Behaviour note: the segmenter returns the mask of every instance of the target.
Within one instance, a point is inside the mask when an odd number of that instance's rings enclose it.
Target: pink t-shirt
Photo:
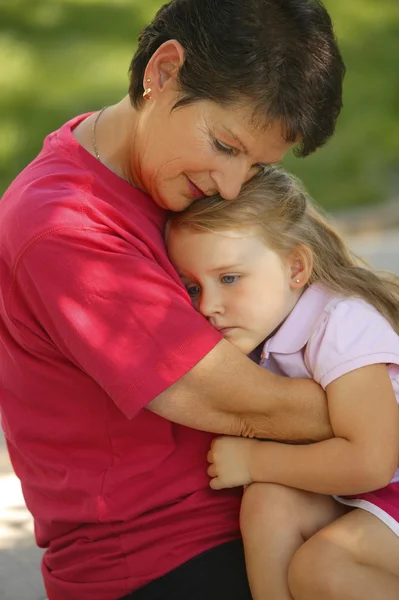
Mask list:
[[[0,203],[0,408],[11,460],[21,483],[27,505],[34,517],[37,543],[47,548],[42,566],[50,600],[58,596],[74,600],[115,600],[171,570],[205,550],[239,536],[238,516],[241,491],[213,492],[209,487],[206,456],[212,435],[173,424],[145,409],[146,404],[181,377],[212,349],[221,337],[194,308],[167,256],[163,236],[165,214],[151,199],[112,173],[78,144],[70,131],[85,117],[74,119],[46,138],[42,152],[10,186]]]

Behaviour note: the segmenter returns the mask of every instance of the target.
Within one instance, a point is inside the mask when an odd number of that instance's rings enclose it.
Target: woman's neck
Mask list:
[[[73,132],[75,139],[89,152],[114,173],[132,185],[140,189],[140,182],[135,181],[131,171],[133,148],[137,119],[137,112],[131,105],[129,97],[125,97],[120,103],[106,107],[102,111],[95,113],[79,124]]]

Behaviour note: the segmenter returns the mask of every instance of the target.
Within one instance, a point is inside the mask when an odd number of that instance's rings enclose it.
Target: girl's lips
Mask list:
[[[200,199],[204,197],[205,197],[205,195],[203,191],[199,188],[188,178],[187,177],[188,182],[191,192],[195,199]]]
[[[234,329],[235,329],[234,325],[233,327],[227,327],[217,328],[219,332],[223,335],[227,334],[229,332]]]

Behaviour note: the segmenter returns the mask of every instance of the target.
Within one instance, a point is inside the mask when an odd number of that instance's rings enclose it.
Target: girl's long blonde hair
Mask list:
[[[297,247],[304,246],[310,250],[313,258],[313,266],[309,284],[319,283],[337,295],[360,297],[376,308],[389,322],[399,335],[399,277],[389,273],[373,271],[366,263],[356,256],[304,191],[300,183],[293,177],[281,169],[270,167],[259,173],[243,187],[238,198],[233,201],[227,201],[218,196],[204,198],[195,202],[184,211],[173,215],[170,220],[168,227],[172,229],[178,227],[188,227],[198,231],[219,231],[256,226],[261,228],[267,245],[280,254],[287,256]]]

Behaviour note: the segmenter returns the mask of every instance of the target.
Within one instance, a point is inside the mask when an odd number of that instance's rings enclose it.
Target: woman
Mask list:
[[[113,106],[74,119],[46,138],[42,152],[14,181],[0,203],[1,232],[0,245],[1,403],[2,421],[15,471],[21,480],[27,505],[34,517],[37,543],[46,549],[42,571],[50,600],[101,600],[163,598],[250,598],[238,528],[239,493],[210,491],[206,471],[206,455],[213,433],[292,439],[324,439],[331,434],[323,395],[312,382],[280,379],[246,358],[196,313],[164,250],[163,231],[167,211],[179,211],[201,196],[217,193],[233,201],[243,184],[265,164],[279,161],[293,144],[303,157],[322,145],[332,133],[341,107],[343,65],[326,11],[317,0],[171,0],[144,31],[131,66],[129,96]]]

